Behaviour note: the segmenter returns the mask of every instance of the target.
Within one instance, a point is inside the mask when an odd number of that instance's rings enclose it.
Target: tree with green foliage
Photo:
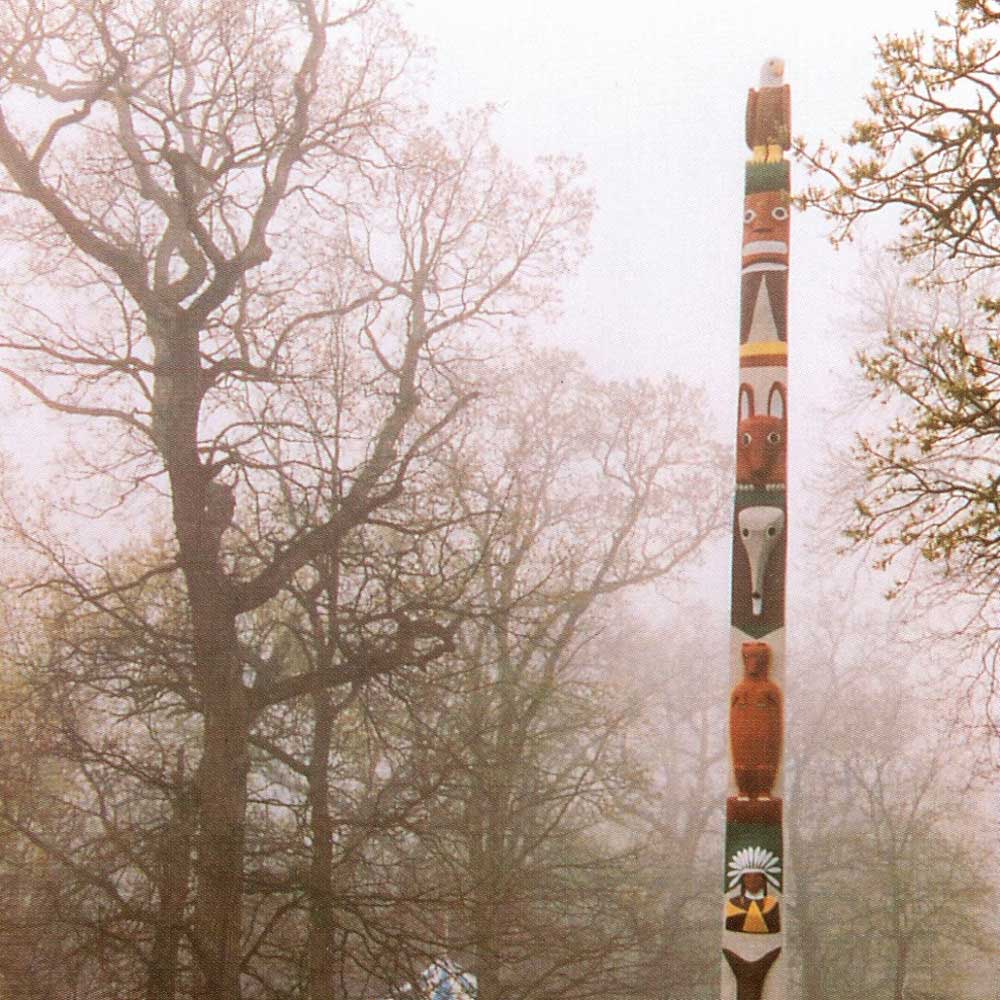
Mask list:
[[[855,122],[844,142],[845,152],[822,144],[811,150],[799,139],[795,151],[819,182],[805,188],[803,203],[820,207],[835,224],[834,240],[847,238],[862,218],[889,209],[898,211],[900,233],[894,248],[906,259],[917,259],[930,269],[945,260],[958,261],[965,271],[996,267],[1000,253],[1000,166],[997,157],[1000,128],[1000,66],[1000,7],[992,0],[959,0],[954,15],[938,17],[938,30],[929,38],[922,33],[889,36],[877,41],[875,78],[866,99],[869,115]]]
[[[833,240],[849,238],[865,217],[885,211],[898,221],[899,231],[891,250],[930,297],[942,283],[968,283],[978,294],[978,308],[943,314],[928,323],[905,317],[889,317],[882,341],[858,356],[872,396],[883,404],[889,419],[882,429],[858,435],[855,452],[866,476],[849,533],[857,542],[874,546],[879,566],[895,566],[902,587],[920,566],[921,589],[936,583],[939,597],[964,602],[967,635],[988,643],[987,675],[996,677],[1000,566],[996,543],[1000,530],[1000,478],[996,457],[1000,434],[1000,302],[992,292],[992,276],[1000,261],[1000,9],[993,0],[961,0],[931,34],[893,35],[877,42],[877,73],[867,98],[868,116],[854,124],[843,149],[797,147],[815,179],[802,196],[802,203],[820,208],[834,224]]]

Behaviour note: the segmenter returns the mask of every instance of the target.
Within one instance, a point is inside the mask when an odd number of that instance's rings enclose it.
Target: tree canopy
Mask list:
[[[873,397],[884,404],[884,424],[858,436],[855,454],[866,476],[849,533],[857,542],[874,545],[876,562],[883,567],[896,564],[899,584],[915,578],[922,590],[936,584],[938,599],[950,600],[968,634],[994,652],[998,565],[995,542],[1000,525],[1000,500],[994,448],[1000,426],[1000,341],[993,275],[1000,262],[1000,8],[987,0],[962,0],[950,14],[939,16],[935,32],[891,36],[877,41],[875,78],[866,99],[869,115],[853,125],[841,151],[823,144],[811,150],[800,141],[798,151],[815,179],[802,195],[802,203],[820,208],[833,223],[833,240],[850,237],[864,217],[884,211],[899,225],[892,251],[932,307],[887,315],[881,341],[861,351],[858,360]],[[957,309],[948,304],[939,289],[948,284],[962,286],[965,302]],[[987,678],[996,675],[992,652],[987,654]],[[921,563],[932,573],[913,573]]]
[[[102,612],[122,608],[149,579],[179,572],[184,584],[183,655],[167,669],[182,673],[200,718],[200,752],[195,774],[198,827],[191,944],[197,959],[196,995],[226,1000],[239,996],[251,734],[261,713],[274,704],[438,659],[453,646],[454,617],[440,591],[414,589],[396,558],[378,584],[367,583],[354,629],[337,632],[325,657],[263,685],[254,666],[276,653],[255,645],[243,623],[343,552],[355,534],[434,537],[443,560],[435,579],[447,578],[448,514],[428,502],[414,521],[412,485],[430,472],[445,429],[476,394],[460,369],[461,358],[492,351],[488,335],[556,300],[558,282],[583,251],[592,202],[573,162],[551,159],[529,173],[504,160],[489,138],[486,114],[472,113],[439,130],[426,119],[409,85],[415,46],[390,13],[372,1],[343,7],[320,0],[234,4],[138,0],[122,4],[13,3],[0,12],[0,154],[7,238],[23,248],[21,277],[7,295],[2,371],[32,397],[74,422],[93,482],[87,499],[136,533],[167,520],[171,542],[145,551],[146,563],[98,564],[67,535],[55,540],[21,520],[21,533],[47,561],[46,583]],[[152,622],[134,625],[153,640]]]
[[[25,400],[48,408],[74,438],[59,508],[8,497],[5,526],[20,559],[12,576],[45,628],[7,651],[20,679],[10,696],[38,731],[5,761],[2,827],[12,846],[8,986],[26,995],[142,986],[150,1000],[389,994],[458,940],[489,995],[500,995],[498,963],[519,963],[522,995],[557,995],[635,939],[601,918],[623,918],[623,907],[583,905],[584,885],[599,891],[623,865],[591,837],[594,803],[629,784],[603,762],[621,757],[620,716],[574,666],[616,594],[676,574],[718,526],[718,455],[699,429],[700,403],[678,383],[600,383],[568,356],[531,354],[522,327],[558,307],[561,282],[584,254],[593,203],[577,160],[553,156],[526,168],[507,160],[491,139],[488,108],[435,122],[420,101],[424,58],[394,14],[376,0],[254,0],[250,2],[15,0],[0,12],[0,209],[13,268],[4,296],[0,370]],[[473,933],[445,933],[440,884],[464,864],[456,907]],[[30,940],[40,914],[59,921],[65,944],[43,955]],[[538,874],[520,906],[498,913],[489,893]],[[523,943],[531,927],[550,930],[548,956],[530,956]],[[573,904],[558,922],[539,894],[546,884]],[[27,857],[42,858],[37,881],[25,875]]]
[[[799,139],[795,152],[819,181],[804,189],[803,203],[820,207],[835,224],[834,239],[849,237],[860,218],[893,209],[901,229],[894,247],[905,260],[918,259],[931,268],[945,261],[956,261],[964,272],[996,266],[1000,235],[997,165],[1000,110],[997,58],[1000,53],[1000,11],[991,0],[961,0],[951,15],[938,16],[938,28],[930,38],[922,33],[892,35],[876,40],[876,74],[865,100],[869,114],[856,122],[844,140],[844,151],[823,142],[813,149]]]

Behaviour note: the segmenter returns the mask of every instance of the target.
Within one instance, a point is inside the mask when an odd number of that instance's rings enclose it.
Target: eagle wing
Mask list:
[[[746,144],[748,148],[753,149],[753,138],[755,130],[755,126],[757,107],[757,91],[751,88],[748,92],[745,117],[745,134]]]
[[[783,149],[787,150],[791,148],[791,107],[790,86],[786,84],[781,87],[781,121],[783,129],[781,140],[781,144]]]

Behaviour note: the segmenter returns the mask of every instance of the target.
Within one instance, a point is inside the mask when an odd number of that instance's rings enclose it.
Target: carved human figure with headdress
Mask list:
[[[736,852],[729,862],[728,872],[730,889],[738,888],[738,893],[727,900],[725,914],[725,929],[745,933],[774,934],[780,930],[780,905],[778,899],[768,891],[771,886],[778,887],[781,867],[778,857],[772,852],[760,847],[748,847]]]

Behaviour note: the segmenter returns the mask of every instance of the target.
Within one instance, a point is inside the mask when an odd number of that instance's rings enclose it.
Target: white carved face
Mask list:
[[[761,615],[763,607],[763,583],[766,566],[771,553],[783,529],[784,523],[784,512],[779,508],[767,506],[757,506],[741,509],[738,514],[738,526],[741,538],[749,560],[752,585],[752,611],[754,615]]]

